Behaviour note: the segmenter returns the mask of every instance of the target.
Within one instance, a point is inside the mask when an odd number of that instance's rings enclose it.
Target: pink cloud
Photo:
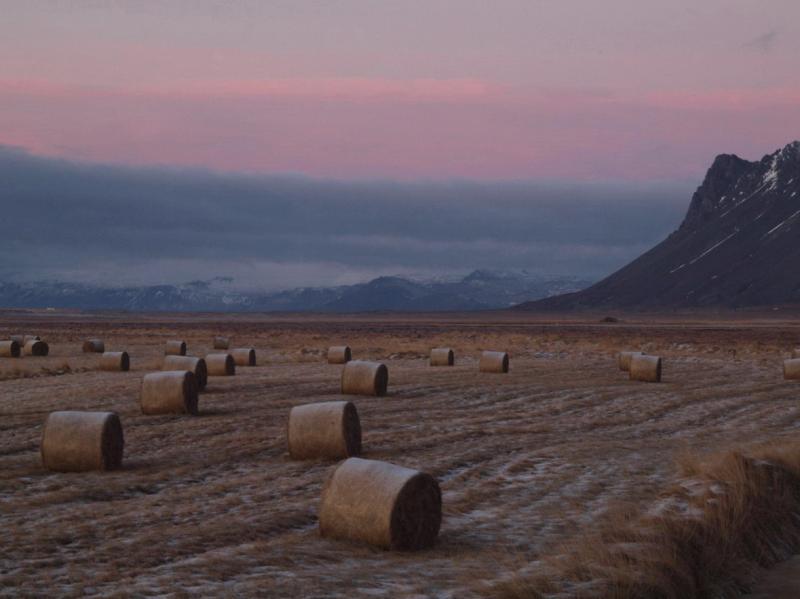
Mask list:
[[[150,92],[173,95],[252,96],[277,96],[343,99],[362,100],[389,98],[393,100],[430,101],[451,101],[485,97],[498,91],[497,87],[483,81],[472,79],[418,79],[404,80],[353,78],[319,78],[315,79],[276,79],[260,81],[215,81],[188,82],[175,86],[165,86]]]
[[[38,82],[0,82],[0,142],[27,147],[38,153],[85,159],[135,164],[151,163],[200,166],[237,171],[300,172],[318,176],[355,177],[642,179],[699,177],[717,152],[736,152],[751,158],[796,138],[800,129],[800,90],[724,90],[699,93],[668,91],[626,95],[599,90],[530,91],[497,87],[478,80],[401,80],[346,78],[342,79],[289,79],[188,84],[138,90],[61,86]]]
[[[800,106],[800,89],[794,88],[769,88],[767,89],[738,89],[695,91],[676,91],[672,90],[651,92],[643,95],[643,101],[649,105],[672,109],[723,110],[763,110],[770,107],[791,106]]]

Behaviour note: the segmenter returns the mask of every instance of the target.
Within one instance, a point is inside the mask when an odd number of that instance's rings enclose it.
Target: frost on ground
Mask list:
[[[3,532],[0,589],[13,594],[101,595],[150,594],[261,595],[276,597],[466,597],[480,595],[517,572],[535,569],[566,542],[587,533],[607,512],[620,504],[673,512],[688,508],[680,503],[659,503],[659,492],[676,480],[676,463],[681,457],[795,436],[800,422],[797,384],[781,379],[781,361],[797,341],[800,329],[790,322],[660,322],[599,325],[593,321],[547,324],[526,315],[429,318],[350,318],[168,317],[0,318],[0,338],[20,330],[38,333],[51,343],[48,358],[0,359],[0,515]],[[428,471],[441,481],[445,518],[437,547],[421,553],[392,553],[318,537],[316,513],[322,483],[332,463],[290,461],[286,451],[285,426],[290,407],[303,403],[338,399],[340,367],[324,363],[325,348],[346,340],[356,357],[386,360],[391,373],[387,398],[353,398],[361,415],[365,456]],[[211,378],[197,417],[142,417],[136,404],[142,375],[159,367],[166,338],[187,338],[190,354],[206,355],[214,334],[231,334],[235,346],[257,347],[259,367],[238,369],[235,378]],[[42,422],[55,409],[114,410],[121,414],[126,438],[124,469],[111,473],[59,474],[42,471],[38,451]],[[622,349],[640,349],[664,357],[663,384],[632,383],[616,368],[615,352]],[[108,349],[130,351],[133,369],[128,374],[98,371],[99,356],[81,354],[81,341],[89,335],[103,338]],[[508,375],[479,374],[476,361],[482,349],[509,350],[512,370]],[[456,367],[429,368],[427,358],[430,347],[454,347]]]

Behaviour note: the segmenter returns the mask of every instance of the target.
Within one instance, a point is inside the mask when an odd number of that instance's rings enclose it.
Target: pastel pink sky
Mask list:
[[[19,146],[39,154],[105,162],[202,166],[220,170],[301,173],[322,177],[423,178],[695,179],[718,153],[731,151],[752,159],[800,137],[800,3],[795,0],[727,0],[681,1],[614,0],[514,1],[440,0],[296,2],[26,2],[4,2],[0,27],[0,144]]]

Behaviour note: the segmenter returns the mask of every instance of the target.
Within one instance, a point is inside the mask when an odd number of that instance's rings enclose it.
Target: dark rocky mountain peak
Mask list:
[[[757,161],[748,161],[730,153],[717,156],[691,200],[686,216],[680,227],[661,243],[607,278],[583,291],[524,305],[532,309],[560,309],[618,307],[650,309],[707,306],[739,307],[793,303],[800,303],[800,270],[797,266],[800,255],[800,142],[795,141]]]

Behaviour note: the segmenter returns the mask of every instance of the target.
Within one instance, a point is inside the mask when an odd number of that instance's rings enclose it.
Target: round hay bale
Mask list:
[[[216,349],[225,349],[225,350],[229,349],[230,341],[229,337],[215,336],[213,339],[213,348]]]
[[[323,488],[319,512],[320,534],[325,537],[359,541],[387,549],[412,550],[430,547],[434,544],[440,528],[442,515],[441,492],[437,481],[429,474],[384,462],[353,457],[348,459],[335,468],[328,478]]]
[[[23,335],[10,335],[10,340],[15,341],[19,344],[20,348],[24,347],[25,343],[25,336]]]
[[[430,357],[430,366],[454,366],[454,353],[452,349],[448,348],[435,348],[431,350]]]
[[[619,370],[628,372],[630,369],[631,359],[635,356],[645,355],[644,352],[632,351],[623,351],[618,354],[618,364]]]
[[[19,358],[21,353],[21,348],[19,343],[15,340],[9,340],[5,341],[0,341],[0,357]]]
[[[187,351],[187,346],[185,341],[179,340],[167,340],[165,347],[165,355],[176,355],[185,356]]]
[[[56,411],[49,414],[44,425],[41,446],[42,461],[45,468],[53,471],[70,472],[97,470],[111,470],[121,467],[124,445],[123,429],[118,415],[113,412]]]
[[[105,351],[104,342],[99,339],[90,339],[83,342],[82,351],[85,353],[104,353]]]
[[[49,347],[47,343],[43,341],[39,340],[30,340],[25,343],[24,348],[24,354],[30,356],[36,356],[43,357],[48,355],[49,351]]]
[[[234,361],[237,366],[256,366],[256,353],[254,348],[238,348],[232,350],[230,352],[233,357]]]
[[[800,379],[800,358],[786,359],[783,364],[783,369],[784,379],[789,380],[795,380]]]
[[[100,369],[106,371],[121,371],[126,372],[130,370],[130,361],[128,353],[123,351],[124,352],[104,352],[100,361]]]
[[[386,394],[388,385],[388,369],[383,363],[362,361],[348,361],[342,371],[341,384],[341,394],[369,395],[381,396]]]
[[[291,458],[298,460],[316,458],[341,459],[359,455],[361,451],[361,431],[359,418],[354,403],[347,401],[331,401],[297,406],[291,409],[287,427],[288,450]]]
[[[329,348],[327,355],[328,363],[331,364],[346,364],[352,360],[352,354],[349,346],[334,346]]]
[[[660,357],[647,355],[634,355],[631,359],[629,374],[629,380],[635,380],[647,382],[660,382],[662,373],[662,361]]]
[[[41,340],[40,336],[36,335],[24,335],[22,344],[23,346],[29,342],[30,341],[39,341]]]
[[[192,372],[195,376],[199,392],[204,390],[207,384],[207,379],[208,375],[206,361],[202,358],[193,357],[187,356],[165,356],[162,367],[162,371],[169,371],[184,370]]]
[[[233,356],[229,353],[217,353],[213,354],[208,354],[205,359],[209,376],[231,376],[235,375],[235,368],[236,364]]]
[[[143,414],[187,414],[196,415],[198,411],[198,391],[196,379],[191,371],[166,371],[147,374],[143,379],[140,400],[141,409]]]
[[[496,373],[508,373],[509,369],[509,357],[507,352],[487,351],[483,351],[480,358],[479,365],[479,372]]]

